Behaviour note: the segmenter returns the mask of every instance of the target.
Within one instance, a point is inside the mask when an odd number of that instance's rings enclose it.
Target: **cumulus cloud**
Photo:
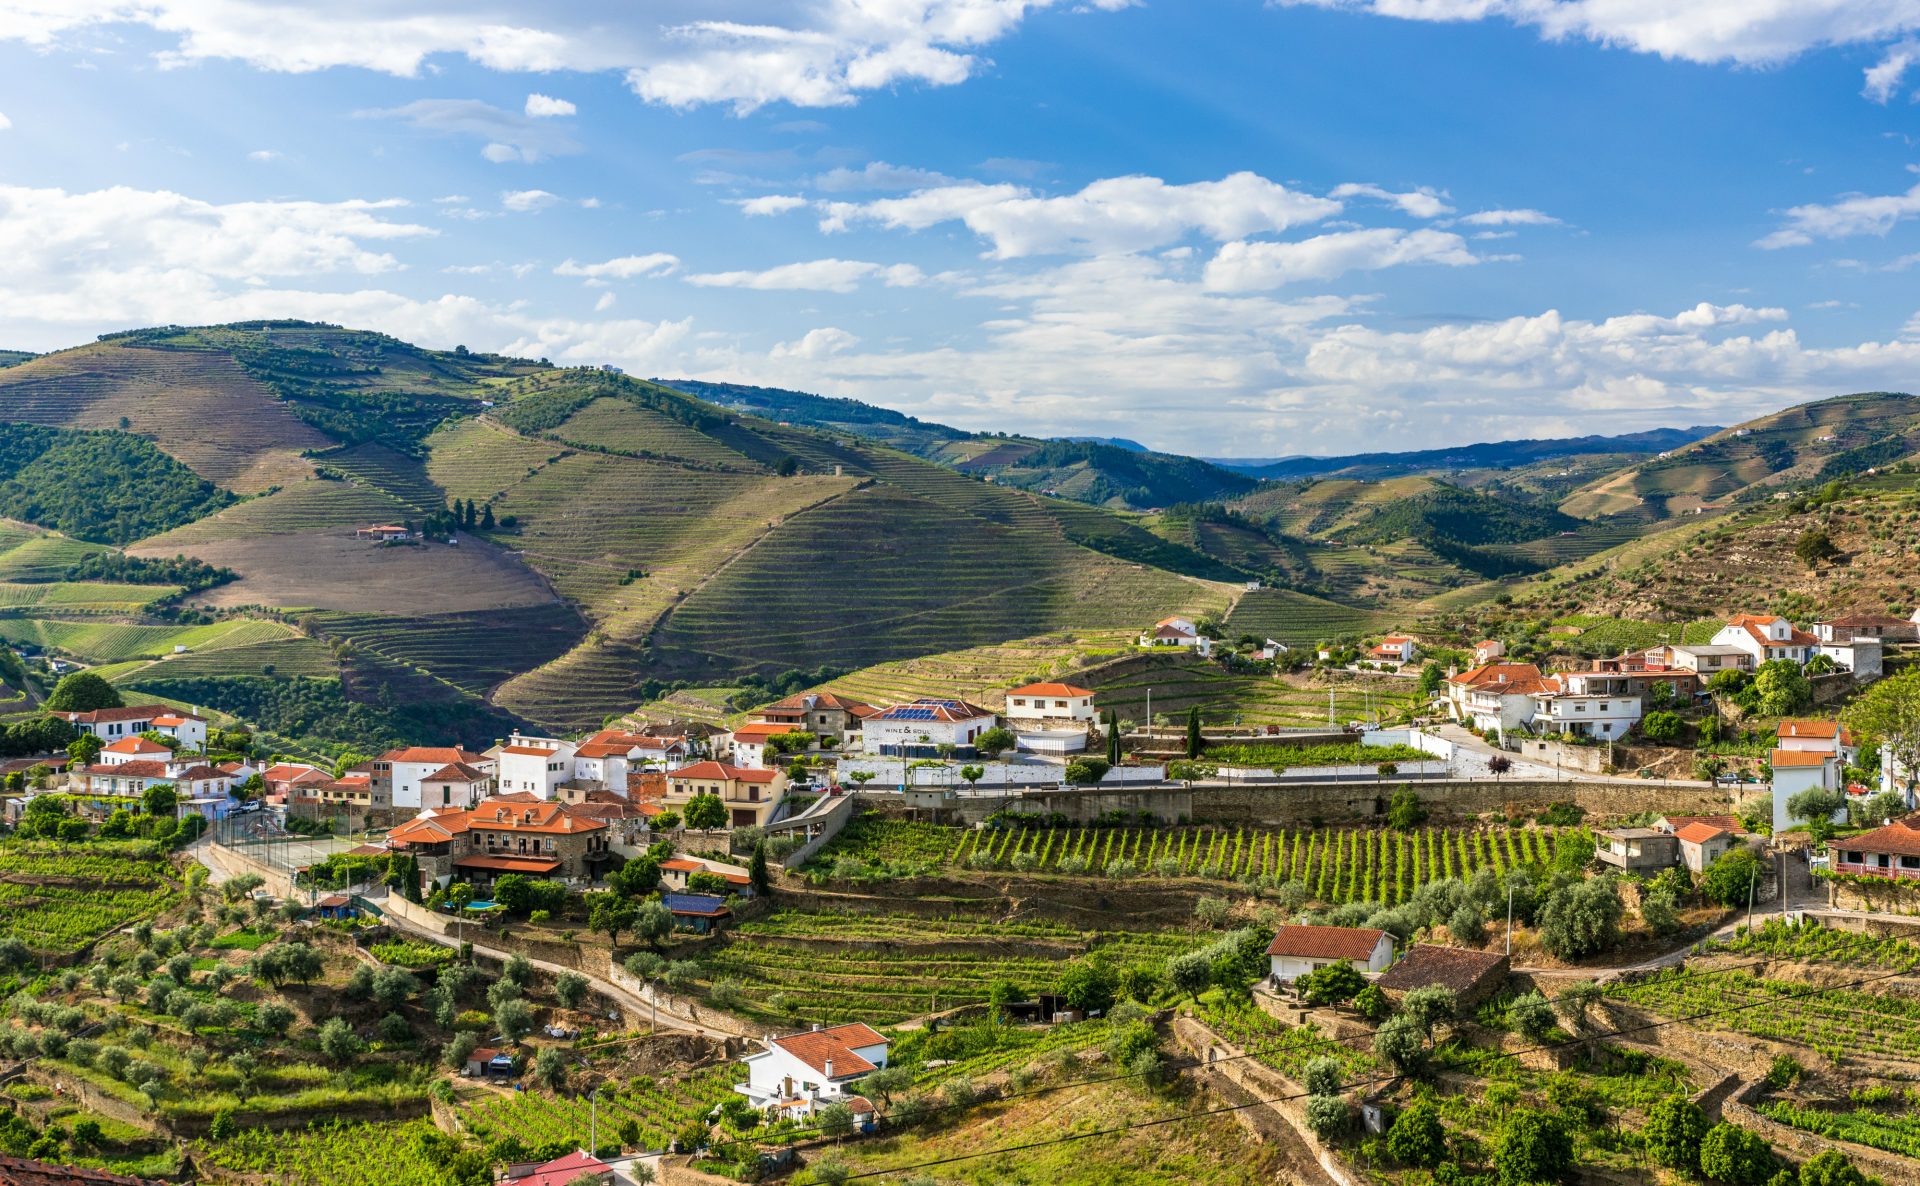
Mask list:
[[[776,194],[734,201],[744,214],[751,216],[769,216],[781,214],[805,207],[810,203],[806,198],[795,195],[780,195]]]
[[[989,258],[1008,259],[1040,254],[1133,252],[1168,245],[1196,232],[1220,242],[1263,232],[1277,232],[1329,217],[1342,209],[1339,201],[1298,192],[1247,171],[1213,181],[1174,185],[1149,175],[1099,179],[1074,194],[1047,197],[1010,184],[965,183],[924,189],[906,196],[861,203],[831,202],[823,204],[822,230],[843,230],[855,222],[872,222],[889,228],[920,229],[956,219],[990,243]]]
[[[45,46],[77,40],[98,26],[129,23],[149,26],[171,41],[160,57],[164,65],[233,58],[267,70],[301,73],[348,65],[403,76],[417,76],[432,55],[459,55],[490,69],[515,72],[620,71],[634,92],[648,101],[680,107],[723,102],[743,111],[780,101],[811,107],[846,106],[864,92],[903,84],[950,85],[968,79],[980,65],[979,50],[1011,33],[1033,11],[1050,8],[1115,10],[1132,0],[913,0],[903,3],[839,0],[794,5],[783,0],[655,0],[614,13],[593,0],[349,0],[320,6],[265,0],[0,0],[0,37]]]
[[[1329,196],[1335,199],[1365,197],[1391,203],[1415,218],[1432,219],[1453,213],[1453,208],[1445,203],[1444,194],[1427,187],[1421,187],[1409,192],[1395,192],[1371,183],[1347,183],[1336,187]]]
[[[604,312],[612,308],[616,302],[615,294],[610,291],[602,293],[596,302],[594,308],[596,312]]]
[[[253,150],[246,155],[248,160],[257,163],[270,163],[277,160],[282,159],[283,154],[274,150]]]
[[[1480,262],[1459,235],[1427,228],[1410,232],[1394,228],[1376,228],[1330,233],[1294,242],[1238,241],[1224,244],[1205,269],[1205,282],[1209,289],[1224,291],[1248,291],[1269,289],[1304,280],[1328,280],[1355,270],[1375,270],[1416,263],[1464,266]]]
[[[817,360],[841,353],[857,345],[860,340],[856,335],[836,327],[821,327],[809,331],[799,339],[789,342],[778,343],[770,350],[770,357],[776,360],[787,359]]]
[[[673,272],[681,262],[676,255],[656,252],[615,258],[598,263],[582,264],[570,258],[553,268],[553,274],[595,280],[629,279],[661,276]]]
[[[732,271],[688,275],[687,282],[704,287],[722,287],[764,290],[797,290],[848,293],[856,290],[862,281],[878,279],[889,287],[909,287],[921,284],[926,278],[919,268],[907,264],[885,265],[869,262],[827,258],[783,265],[760,271]]]
[[[1884,105],[1893,97],[1908,70],[1920,60],[1920,41],[1909,39],[1889,48],[1879,62],[1864,71],[1863,96]]]
[[[1575,37],[1669,58],[1709,64],[1765,65],[1782,62],[1806,51],[1827,46],[1884,43],[1920,28],[1920,8],[1910,0],[1819,0],[1811,3],[1788,0],[1693,0],[1680,4],[1639,2],[1635,0],[1273,0],[1277,5],[1334,8],[1403,19],[1443,22],[1500,19],[1535,28],[1548,39]]]
[[[476,99],[422,99],[394,108],[367,110],[355,113],[359,118],[399,120],[414,128],[435,135],[476,138],[485,141],[480,154],[492,163],[533,163],[551,156],[578,153],[581,145],[563,132],[530,117],[534,99],[542,96],[530,96],[527,115],[507,111]]]
[[[570,116],[577,114],[577,106],[570,101],[549,96],[537,92],[528,94],[524,106],[524,114],[529,118],[546,118]]]
[[[0,112],[0,131],[4,131],[12,128],[12,121],[2,112]]]
[[[1809,245],[1817,239],[1834,239],[1867,234],[1885,236],[1896,223],[1920,215],[1920,183],[1903,193],[1890,195],[1849,194],[1830,204],[1811,204],[1793,207],[1785,211],[1786,224],[1758,241],[1757,246],[1767,249]]]

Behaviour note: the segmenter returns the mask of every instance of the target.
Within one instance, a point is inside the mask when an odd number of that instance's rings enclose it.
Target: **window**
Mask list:
[[[1862,852],[1857,850],[1851,850],[1844,853],[1843,860],[1847,863],[1858,864],[1862,862]]]
[[[1902,856],[1900,859],[1900,867],[1904,869],[1920,869],[1920,857],[1908,856]]]

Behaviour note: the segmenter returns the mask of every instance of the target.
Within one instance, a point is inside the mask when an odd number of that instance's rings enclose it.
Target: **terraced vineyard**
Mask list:
[[[959,829],[868,814],[855,820],[809,863],[811,868],[834,879],[958,869],[1078,876],[1196,877],[1227,882],[1262,876],[1301,882],[1315,899],[1330,905],[1365,900],[1390,904],[1405,901],[1430,880],[1470,876],[1483,867],[1499,872],[1525,865],[1551,866],[1564,848],[1592,853],[1592,835],[1583,829],[1473,829],[1427,828],[1414,831],[1171,827],[1157,828],[1018,827],[999,829]]]
[[[102,342],[56,353],[0,371],[0,419],[78,428],[119,429],[124,416],[127,430],[145,437],[211,481],[243,494],[285,481],[288,471],[305,473],[308,465],[297,456],[301,450],[328,447],[330,440],[297,418],[271,391],[248,376],[226,353],[203,348],[161,349],[118,342]]]
[[[1224,623],[1225,632],[1232,638],[1246,633],[1262,638],[1271,638],[1290,646],[1307,646],[1319,642],[1353,638],[1386,627],[1389,619],[1378,612],[1350,607],[1289,590],[1262,589],[1246,592],[1234,606]]]
[[[266,675],[284,679],[304,677],[331,678],[339,675],[339,667],[326,643],[303,635],[278,640],[198,651],[186,655],[165,657],[157,661],[117,665],[94,669],[112,682],[137,685],[144,680],[179,679],[215,676]]]
[[[1075,679],[1095,689],[1097,708],[1114,710],[1123,721],[1145,722],[1149,688],[1155,717],[1177,723],[1191,707],[1199,707],[1203,723],[1311,727],[1362,719],[1393,720],[1416,706],[1417,686],[1412,680],[1380,677],[1339,677],[1342,682],[1326,687],[1262,676],[1230,673],[1204,660],[1182,654],[1140,654],[1083,671]]]
[[[1054,984],[1065,961],[1097,950],[1120,966],[1158,965],[1203,941],[1188,932],[1087,932],[1037,925],[984,925],[968,920],[785,911],[734,930],[726,942],[698,957],[703,983],[736,982],[746,1003],[737,1011],[774,1025],[792,1025],[796,1019],[823,1022],[862,1020],[882,1025],[987,999],[988,985],[1004,977],[1034,992]]]
[[[563,655],[583,634],[580,618],[567,606],[553,605],[468,613],[411,617],[335,612],[316,613],[304,619],[321,633],[401,664],[416,667],[467,692],[483,694],[494,685]]]
[[[56,581],[73,565],[93,554],[111,550],[101,545],[0,521],[0,581]]]
[[[1185,593],[1177,580],[1015,529],[983,521],[955,531],[949,510],[899,490],[877,486],[857,491],[788,520],[676,609],[656,637],[656,646],[692,656],[715,656],[735,666],[786,668],[865,663],[893,656],[993,643],[1066,617],[1090,628],[1122,629],[1154,618],[1168,601]],[[820,587],[795,577],[821,556],[830,556],[844,577],[833,591],[834,613],[829,621],[819,615]],[[793,622],[790,628],[769,631],[766,625]]]
[[[431,450],[426,466],[427,476],[453,499],[487,502],[571,451],[562,446],[522,436],[477,419],[465,419],[441,429],[427,441]]]
[[[673,419],[657,411],[612,398],[600,398],[582,408],[549,434],[558,440],[622,452],[639,453],[724,469],[762,471],[762,467],[693,427]]]
[[[391,496],[411,509],[416,516],[443,509],[449,499],[430,479],[421,461],[378,444],[366,443],[328,454],[321,459],[324,464],[347,475],[362,484]]]
[[[1005,689],[1041,679],[1082,680],[1081,665],[1118,653],[1138,631],[1118,630],[1104,631],[1070,631],[876,664],[832,681],[824,687],[877,704],[890,704],[928,696],[958,696],[993,708],[1002,704]]]
[[[54,582],[32,584],[0,583],[0,615],[9,610],[45,609],[67,614],[131,614],[158,598],[177,592],[177,588],[171,586],[81,582]]]
[[[199,1160],[229,1173],[258,1175],[261,1180],[316,1186],[454,1186],[455,1179],[441,1156],[422,1139],[438,1132],[429,1120],[395,1123],[317,1123],[305,1130],[279,1131],[247,1129],[225,1140],[202,1140],[193,1146]]]
[[[0,618],[0,639],[60,650],[90,661],[109,663],[171,654],[177,645],[193,651],[206,651],[299,639],[299,632],[280,622],[241,618],[190,627],[74,622],[54,620]]]
[[[137,919],[153,917],[177,900],[180,888],[167,865],[145,843],[120,846],[100,844],[74,849],[20,840],[0,847],[0,936],[19,938],[37,953],[57,956],[72,952],[104,934]]]
[[[1920,1001],[1857,989],[1822,989],[1795,982],[1769,980],[1740,971],[1712,973],[1674,967],[1637,982],[1609,986],[1607,995],[1669,1017],[1698,1018],[1690,1024],[1801,1045],[1826,1056],[1834,1065],[1893,1062],[1911,1070],[1920,1064]]]
[[[615,1093],[603,1090],[599,1098],[599,1129],[604,1143],[611,1143],[620,1125],[631,1119],[641,1130],[640,1148],[663,1150],[671,1138],[735,1093],[731,1089],[741,1076],[733,1065],[722,1065]],[[587,1145],[593,1110],[587,1099],[564,1099],[532,1092],[491,1096],[462,1110],[461,1119],[468,1129],[485,1142],[515,1137],[530,1148],[556,1143],[578,1148]]]
[[[313,479],[292,484],[270,495],[240,503],[221,512],[141,542],[136,550],[143,555],[168,556],[189,545],[260,537],[330,531],[419,518],[420,513],[386,493],[354,482]]]

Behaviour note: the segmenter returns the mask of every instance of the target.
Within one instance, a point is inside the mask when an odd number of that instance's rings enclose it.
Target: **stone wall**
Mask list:
[[[1317,821],[1326,825],[1366,823],[1385,815],[1390,795],[1403,784],[1389,781],[1234,786],[1202,785],[1131,790],[1031,791],[1018,797],[1021,810],[1059,813],[1077,822],[1090,822],[1117,812],[1151,815],[1164,822],[1202,822],[1296,826]],[[1730,810],[1730,792],[1708,786],[1647,781],[1506,780],[1458,780],[1409,784],[1437,822],[1465,820],[1492,812],[1513,816],[1537,812],[1556,802],[1571,802],[1585,809],[1593,821],[1642,813],[1711,814]],[[963,822],[973,823],[1009,806],[1009,801],[997,798],[963,799],[955,810]]]
[[[1825,879],[1830,907],[1841,910],[1902,915],[1920,915],[1920,881],[1887,881],[1883,884]]]
[[[1584,746],[1532,738],[1515,738],[1515,751],[1527,760],[1579,772],[1598,774],[1605,773],[1614,760],[1612,743]]]
[[[1286,1122],[1292,1128],[1334,1186],[1362,1186],[1368,1180],[1344,1161],[1338,1152],[1315,1137],[1305,1118],[1306,1089],[1287,1077],[1249,1057],[1193,1017],[1177,1017],[1172,1024],[1175,1037],[1203,1066],[1194,1069],[1221,1076],[1265,1103],[1263,1107]]]
[[[1829,1149],[1837,1149],[1865,1174],[1896,1186],[1920,1186],[1920,1162],[1866,1146],[1822,1136],[1785,1125],[1761,1114],[1751,1106],[1765,1093],[1765,1081],[1755,1081],[1726,1099],[1720,1107],[1724,1120],[1759,1134],[1779,1149],[1805,1160]]]

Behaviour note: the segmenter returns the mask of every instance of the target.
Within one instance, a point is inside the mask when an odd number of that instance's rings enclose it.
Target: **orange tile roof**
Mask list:
[[[1270,956],[1356,960],[1368,960],[1386,932],[1380,929],[1294,924],[1280,926],[1268,949]]]
[[[663,870],[669,870],[689,872],[698,872],[705,871],[706,867],[702,862],[688,858],[675,857],[662,862],[659,867]]]
[[[732,732],[731,737],[736,741],[743,741],[749,744],[760,743],[771,737],[801,731],[798,726],[790,723],[752,723],[740,727]]]
[[[764,714],[770,711],[799,712],[823,710],[838,710],[858,714],[863,710],[872,710],[872,705],[831,692],[797,693],[761,707],[757,712]]]
[[[1711,814],[1704,815],[1666,816],[1661,818],[1676,832],[1690,824],[1701,823],[1720,828],[1733,833],[1739,833],[1745,825],[1735,816],[1730,814]]]
[[[389,831],[387,838],[388,844],[432,844],[444,842],[468,831],[468,811],[456,809],[440,811],[431,816],[419,816]]]
[[[502,830],[520,833],[556,834],[603,830],[608,826],[603,820],[577,817],[566,812],[561,804],[543,801],[530,804],[508,801],[496,796],[483,801],[468,813],[468,826],[473,829],[488,830]]]
[[[1875,830],[1841,841],[1834,841],[1834,846],[1843,849],[1908,856],[1920,856],[1920,828],[1916,828],[1908,821],[1903,819],[1894,821]]]
[[[1793,738],[1832,739],[1838,737],[1841,731],[1839,722],[1826,720],[1781,720],[1777,727],[1777,737],[1782,739]]]
[[[671,772],[668,776],[673,779],[709,779],[763,783],[773,782],[778,772],[770,770],[747,769],[716,761],[709,760],[696,763]]]
[[[427,776],[423,781],[440,782],[475,782],[486,781],[490,776],[465,762],[455,762],[444,766],[439,770]]]
[[[562,867],[558,859],[497,855],[458,857],[453,863],[456,868],[486,870],[500,872],[537,874],[550,873]]]
[[[518,745],[501,746],[500,753],[521,756],[547,757],[559,752],[557,749],[552,748]]]
[[[1770,763],[1775,767],[1818,767],[1834,759],[1834,755],[1817,752],[1795,751],[1774,749],[1771,754]]]
[[[1041,682],[1027,685],[1009,690],[1007,696],[1024,695],[1042,697],[1087,697],[1095,694],[1092,690],[1069,684],[1054,682]]]
[[[1702,822],[1693,822],[1678,830],[1675,834],[1679,840],[1694,844],[1703,844],[1731,834],[1729,830]]]
[[[455,747],[436,747],[410,746],[393,749],[380,755],[380,759],[388,762],[431,763],[442,765],[455,762],[483,762],[487,760],[486,755],[471,752]]]
[[[837,1080],[865,1075],[877,1069],[876,1065],[855,1052],[854,1048],[885,1044],[885,1039],[870,1027],[859,1022],[772,1039],[772,1043],[825,1076],[827,1061],[833,1062],[832,1080]]]
[[[83,768],[82,772],[88,775],[100,776],[141,777],[169,777],[167,766],[164,762],[148,760],[134,760],[114,765],[96,764]]]
[[[1448,683],[1471,687],[1509,683],[1519,680],[1539,681],[1544,676],[1537,665],[1532,663],[1487,663],[1449,678]]]
[[[117,741],[105,747],[102,752],[118,754],[148,754],[173,753],[168,747],[140,736],[134,736]]]

